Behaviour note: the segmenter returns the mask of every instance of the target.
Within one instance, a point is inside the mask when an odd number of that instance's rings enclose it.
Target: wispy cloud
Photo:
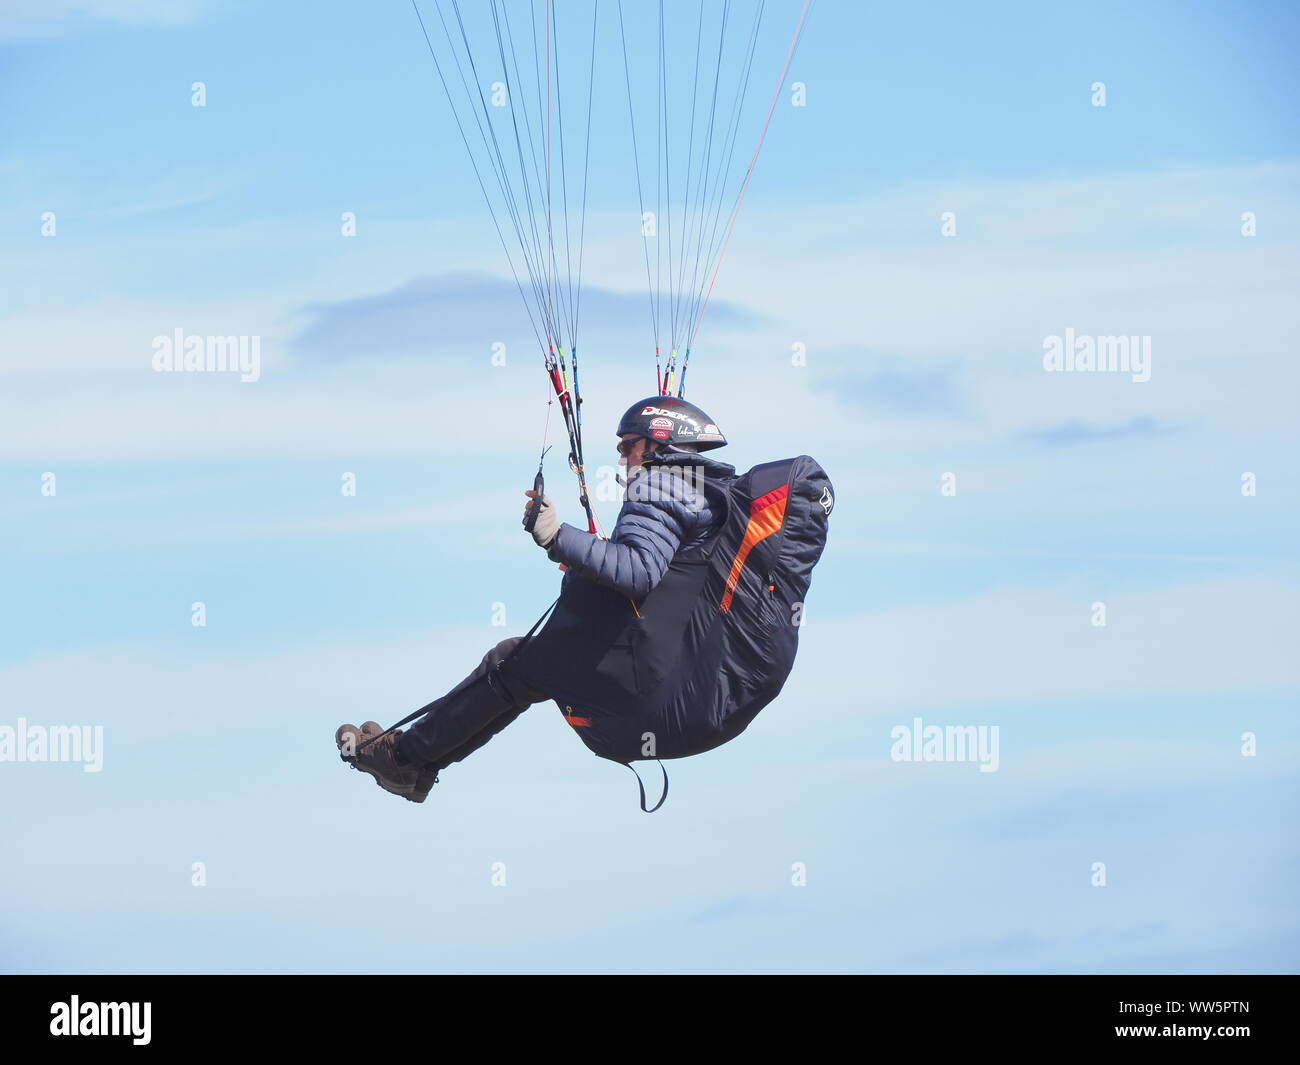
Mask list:
[[[293,349],[314,360],[343,361],[374,355],[427,355],[431,350],[470,346],[479,351],[490,341],[532,337],[536,321],[531,322],[517,286],[511,280],[475,272],[457,272],[437,276],[416,278],[384,292],[342,300],[309,304],[303,311],[309,319],[293,340]],[[582,334],[605,345],[610,338],[626,338],[628,322],[648,315],[645,292],[624,292],[584,283],[580,309]],[[723,302],[711,307],[713,318],[725,324],[753,324],[760,320],[757,314]]]
[[[1300,628],[1292,573],[1280,571],[1207,579],[1107,594],[1109,617],[1106,627],[1093,627],[1088,620],[1092,602],[1101,597],[1095,580],[1084,578],[1021,589],[1003,588],[963,599],[809,621],[796,671],[802,705],[818,707],[818,715],[902,714],[931,707],[975,707],[1029,705],[1048,699],[1107,698],[1122,690],[1133,696],[1185,697],[1190,694],[1294,692],[1300,683],[1300,670],[1287,652],[1291,634]],[[845,662],[857,660],[870,647],[871,683],[864,691],[847,694],[836,680]]]
[[[1152,439],[1178,432],[1182,427],[1170,422],[1147,416],[1135,416],[1124,422],[1110,425],[1092,424],[1076,419],[1058,425],[1026,431],[1023,435],[1029,439],[1053,446],[1067,446],[1132,439]]]
[[[201,18],[210,6],[205,0],[7,0],[0,14],[0,39],[24,39],[69,36],[103,25],[180,27]]]
[[[819,375],[811,382],[814,388],[858,409],[905,417],[926,417],[940,415],[959,415],[967,409],[958,381],[958,369],[954,364],[930,363],[917,367],[906,367],[898,359],[882,358],[871,368]],[[828,357],[853,358],[852,354],[828,353]]]
[[[707,923],[736,917],[761,915],[767,917],[777,916],[791,912],[792,907],[789,903],[775,896],[738,895],[720,900],[702,909],[689,917],[689,921],[695,923]]]

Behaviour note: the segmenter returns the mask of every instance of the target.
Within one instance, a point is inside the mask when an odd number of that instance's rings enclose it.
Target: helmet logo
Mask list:
[[[824,509],[826,517],[830,514],[834,504],[834,499],[829,487],[826,487],[818,501]]]
[[[672,429],[673,423],[670,419],[663,417],[655,417],[649,424],[652,429]]]
[[[679,420],[691,420],[688,415],[675,410],[662,408],[653,406],[645,406],[640,413],[644,416],[647,415],[654,415],[663,416]]]

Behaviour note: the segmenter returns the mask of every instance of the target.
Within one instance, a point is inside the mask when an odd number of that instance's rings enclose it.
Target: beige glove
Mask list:
[[[542,494],[542,502],[532,531],[532,535],[536,543],[543,548],[549,548],[557,535],[559,526],[558,515],[556,509],[548,496]],[[538,494],[532,490],[526,490],[524,494],[531,500]],[[525,507],[525,516],[528,511]]]

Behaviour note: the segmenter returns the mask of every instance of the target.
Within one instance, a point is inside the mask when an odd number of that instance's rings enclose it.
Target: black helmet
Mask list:
[[[700,451],[726,446],[727,440],[704,411],[683,399],[667,395],[656,395],[641,401],[630,407],[620,421],[615,435],[637,434],[659,444],[692,444]]]

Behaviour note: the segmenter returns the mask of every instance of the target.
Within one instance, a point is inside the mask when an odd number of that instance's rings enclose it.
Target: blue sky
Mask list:
[[[691,365],[688,394],[723,426],[735,466],[806,452],[826,466],[839,496],[796,667],[781,697],[732,745],[668,767],[673,789],[664,810],[645,818],[626,770],[590,756],[546,703],[445,776],[423,807],[395,800],[337,762],[331,735],[341,721],[393,721],[452,686],[497,639],[523,631],[554,597],[558,574],[517,526],[547,416],[536,345],[408,4],[22,1],[0,15],[0,723],[103,725],[104,768],[0,762],[0,968],[6,971],[1293,972],[1297,969],[1297,449],[1297,13],[1291,4],[816,4],[787,81],[807,85],[805,108],[782,95]],[[653,387],[650,330],[623,96],[600,94],[587,235],[583,378],[589,461],[610,473],[614,419]],[[261,337],[261,380],[151,372],[151,341],[175,330]],[[1043,340],[1065,332],[1151,336],[1152,379],[1043,372]],[[891,728],[925,722],[1000,727],[1000,769],[891,761]],[[765,103],[798,4],[770,3],[755,82]],[[575,490],[552,452],[547,481],[566,521],[580,522]],[[347,916],[406,914],[346,934]],[[607,492],[598,513],[608,532],[619,502]],[[207,863],[208,887],[190,886],[194,861]],[[207,107],[190,106],[192,82],[207,84]]]

